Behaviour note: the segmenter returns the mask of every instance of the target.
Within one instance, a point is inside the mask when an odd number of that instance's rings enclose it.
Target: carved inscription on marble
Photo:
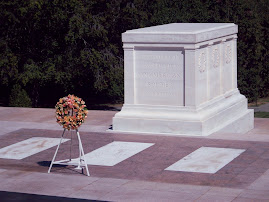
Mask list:
[[[183,101],[184,97],[183,95],[184,89],[183,80],[184,76],[183,55],[181,51],[149,50],[135,50],[135,90],[136,104],[161,105],[175,105],[179,106],[183,105]]]
[[[205,72],[206,68],[206,57],[205,52],[201,52],[199,56],[199,59],[198,64],[199,70],[201,73]]]
[[[220,56],[219,49],[218,48],[214,48],[212,52],[212,64],[214,68],[215,68],[219,67],[220,63]]]
[[[224,56],[225,60],[226,64],[227,64],[231,63],[232,55],[232,51],[230,43],[229,45],[226,45],[225,50],[225,58]]]

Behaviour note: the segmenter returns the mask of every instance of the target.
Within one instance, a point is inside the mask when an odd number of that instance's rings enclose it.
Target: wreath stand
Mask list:
[[[77,128],[76,130],[76,134],[78,138],[79,148],[79,158],[75,159],[71,159],[71,145],[70,147],[70,158],[68,159],[57,161],[55,161],[56,156],[58,152],[58,150],[62,142],[62,140],[66,131],[66,129],[64,129],[64,130],[61,137],[60,141],[55,152],[54,156],[52,160],[49,168],[48,173],[50,173],[51,169],[54,164],[63,165],[69,165],[78,166],[74,169],[82,170],[82,174],[83,172],[83,167],[85,167],[86,168],[87,176],[90,176],[88,168],[88,164],[87,164],[84,152],[82,145],[81,139]],[[72,145],[72,136],[71,138],[71,143]]]

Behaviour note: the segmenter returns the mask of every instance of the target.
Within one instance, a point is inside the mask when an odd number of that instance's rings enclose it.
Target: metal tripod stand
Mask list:
[[[78,166],[74,169],[79,169],[83,171],[83,167],[85,167],[86,168],[87,176],[90,176],[88,168],[88,164],[87,164],[83,148],[80,136],[78,130],[79,129],[76,129],[76,133],[78,138],[79,148],[79,158],[73,159],[68,159],[57,161],[55,161],[56,156],[58,152],[60,146],[62,142],[62,140],[66,131],[66,129],[65,128],[62,134],[61,138],[54,155],[49,168],[48,173],[50,173],[51,169],[54,164],[63,165],[69,165]],[[71,153],[70,154],[71,156]]]

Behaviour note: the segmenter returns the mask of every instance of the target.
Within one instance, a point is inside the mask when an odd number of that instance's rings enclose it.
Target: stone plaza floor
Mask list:
[[[89,115],[85,123],[79,129],[82,142],[89,166],[90,177],[85,176],[71,166],[53,166],[50,175],[47,172],[63,129],[55,122],[54,109],[25,108],[12,108],[0,107],[0,191],[64,197],[71,198],[110,201],[269,201],[269,119],[255,118],[255,128],[245,134],[217,133],[204,137],[200,137],[147,135],[130,133],[114,133],[106,131],[111,128],[112,118],[117,111],[99,111],[95,110],[89,111]],[[78,142],[74,134],[66,133],[65,137],[66,141],[60,147],[56,160],[78,157]],[[72,138],[72,147],[70,147]]]

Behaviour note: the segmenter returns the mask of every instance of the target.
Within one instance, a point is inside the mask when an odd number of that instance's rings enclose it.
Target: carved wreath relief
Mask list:
[[[229,64],[231,62],[232,56],[232,52],[231,45],[226,45],[225,50],[225,60],[226,64]]]
[[[206,57],[205,52],[201,52],[199,56],[199,59],[198,64],[199,70],[201,73],[205,71],[206,67]]]
[[[220,54],[218,48],[215,48],[212,53],[212,63],[214,68],[217,68],[219,66],[220,62]]]

